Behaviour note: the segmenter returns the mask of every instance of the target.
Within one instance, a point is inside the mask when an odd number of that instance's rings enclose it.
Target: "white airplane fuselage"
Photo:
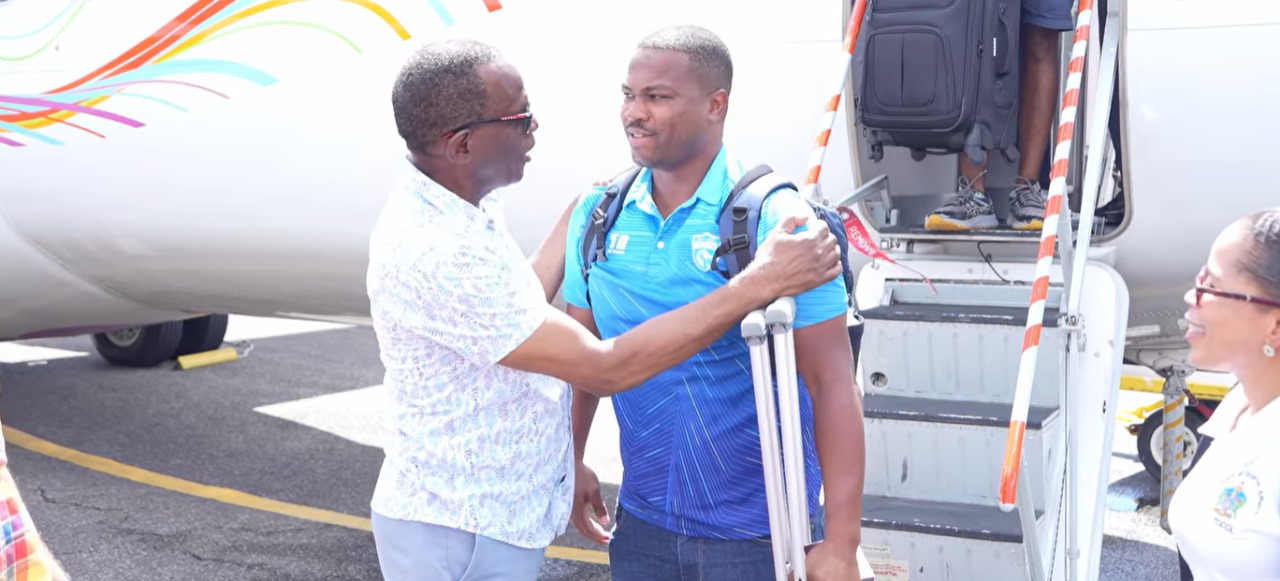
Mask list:
[[[634,45],[644,34],[673,21],[705,22],[732,45],[737,68],[727,141],[743,157],[764,160],[793,175],[802,170],[823,98],[839,70],[810,75],[788,63],[826,63],[840,46],[841,5],[815,1],[769,11],[771,39],[761,44],[753,26],[728,25],[716,16],[731,4],[656,2],[624,18],[594,2],[506,0],[491,14],[482,0],[447,0],[439,13],[426,0],[379,0],[372,2],[193,2],[227,6],[204,20],[206,27],[235,21],[165,62],[117,75],[148,80],[92,106],[144,124],[141,128],[83,113],[27,130],[30,121],[0,125],[0,136],[22,147],[0,146],[0,340],[67,334],[160,321],[206,312],[363,321],[369,317],[364,278],[369,231],[384,201],[407,169],[403,142],[395,131],[390,98],[392,82],[405,56],[418,44],[450,35],[478,37],[496,44],[521,72],[541,129],[523,180],[494,194],[503,197],[511,229],[526,251],[540,242],[570,200],[594,180],[610,177],[631,163],[619,116],[620,89]],[[0,62],[0,95],[35,96],[78,79],[151,38],[187,6],[161,0],[85,3],[54,51],[18,63]],[[0,2],[0,35],[34,29],[59,14],[64,5],[32,0]],[[852,187],[847,152],[834,151],[827,185],[841,190]],[[0,42],[0,53],[29,52],[52,34],[69,14],[38,38]],[[323,26],[264,26],[253,30],[247,25],[288,19]],[[200,73],[183,72],[184,63],[222,61]],[[23,106],[0,102],[6,122]],[[245,10],[271,8],[236,21]]]
[[[626,8],[583,0],[507,0],[493,13],[484,0],[383,0],[332,2],[105,0],[7,0],[0,3],[0,55],[36,55],[0,64],[0,340],[80,334],[217,312],[367,322],[365,270],[368,234],[385,198],[408,168],[389,106],[391,83],[404,57],[416,44],[449,35],[474,36],[497,44],[521,72],[541,129],[523,180],[501,191],[512,231],[526,252],[536,247],[567,203],[590,182],[612,176],[631,162],[619,117],[620,87],[634,45],[643,35],[667,23],[700,23],[720,34],[732,49],[736,69],[725,142],[739,155],[801,179],[826,102],[839,80],[845,6],[834,0],[806,0],[789,3],[653,0]],[[1218,232],[1231,221],[1280,199],[1266,187],[1268,136],[1280,134],[1280,118],[1269,111],[1280,98],[1280,75],[1269,59],[1280,52],[1280,7],[1254,2],[1199,4],[1163,0],[1125,5],[1119,76],[1128,217],[1117,233],[1098,240],[1096,254],[1117,268],[1131,289],[1130,327],[1162,326],[1158,334],[1177,343],[1184,293]],[[839,115],[822,172],[822,192],[833,200],[853,190],[870,167],[857,161],[858,136]],[[954,157],[926,159],[926,167],[954,185]],[[191,6],[189,24],[169,28]]]

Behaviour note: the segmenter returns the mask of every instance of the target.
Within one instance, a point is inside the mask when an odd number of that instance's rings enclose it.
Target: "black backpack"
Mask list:
[[[719,237],[721,241],[712,258],[712,267],[726,279],[732,278],[749,265],[757,250],[759,219],[764,201],[770,195],[782,189],[798,190],[794,184],[786,180],[765,164],[754,167],[739,179],[721,207],[719,218]],[[610,183],[585,224],[581,245],[581,275],[586,283],[590,270],[595,261],[605,261],[605,243],[609,230],[616,221],[626,196],[639,172],[640,167],[633,167]],[[848,258],[848,242],[843,221],[837,212],[822,205],[806,200],[818,218],[824,220],[837,240],[841,254],[842,270],[846,291],[846,305],[853,306],[854,278]]]

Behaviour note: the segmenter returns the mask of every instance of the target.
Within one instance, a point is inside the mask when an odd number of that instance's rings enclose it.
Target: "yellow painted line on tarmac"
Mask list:
[[[119,478],[170,491],[251,509],[368,532],[372,531],[369,519],[353,515],[260,497],[232,489],[207,485],[158,473],[99,456],[68,448],[5,425],[3,435],[6,443],[45,456]],[[551,546],[546,551],[547,558],[608,565],[608,552],[559,546]]]
[[[609,560],[608,553],[604,551],[560,546],[549,546],[546,552],[547,557],[557,559],[589,563],[605,565],[609,565]]]

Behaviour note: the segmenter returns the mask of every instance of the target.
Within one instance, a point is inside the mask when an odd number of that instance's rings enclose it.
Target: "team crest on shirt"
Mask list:
[[[1232,524],[1242,514],[1246,516],[1256,513],[1260,508],[1262,500],[1262,488],[1257,478],[1247,470],[1242,470],[1221,481],[1219,494],[1213,510],[1218,525],[1229,532],[1234,532]]]
[[[691,247],[692,259],[695,266],[702,271],[706,271],[710,270],[715,251],[719,246],[720,243],[718,235],[711,233],[701,233],[691,236]]]

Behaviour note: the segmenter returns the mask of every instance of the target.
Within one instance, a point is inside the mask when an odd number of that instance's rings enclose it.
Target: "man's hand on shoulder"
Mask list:
[[[757,249],[756,256],[741,275],[752,285],[762,285],[766,295],[772,298],[795,295],[816,288],[840,275],[841,271],[840,253],[835,238],[822,220],[813,219],[809,216],[791,216],[783,220]],[[801,232],[794,232],[801,226],[808,226]]]

